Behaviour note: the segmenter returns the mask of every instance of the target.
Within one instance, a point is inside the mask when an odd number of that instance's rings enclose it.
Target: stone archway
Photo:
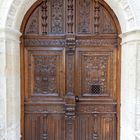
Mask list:
[[[6,17],[4,17],[4,21],[0,23],[0,64],[1,64],[0,69],[1,73],[0,78],[0,92],[1,96],[0,101],[2,109],[0,111],[0,138],[8,140],[20,140],[20,60],[19,40],[20,34],[19,29],[21,25],[22,20],[25,14],[30,7],[36,0],[28,1],[30,0],[14,0],[6,4],[9,6],[9,10],[6,10]],[[136,21],[130,6],[126,0],[119,1],[117,0],[111,1],[106,1],[115,12],[120,22],[123,33],[122,36],[122,75],[121,102],[121,140],[135,140],[135,122],[136,118],[135,114],[136,100],[136,89],[138,88],[136,84],[136,74],[139,75],[139,72],[137,72],[137,68],[139,64],[139,58],[137,58],[140,54],[137,54],[138,46],[140,46],[139,39],[140,34],[138,30],[129,31],[129,30],[132,25],[136,28]],[[3,4],[7,3],[7,1],[4,1]]]

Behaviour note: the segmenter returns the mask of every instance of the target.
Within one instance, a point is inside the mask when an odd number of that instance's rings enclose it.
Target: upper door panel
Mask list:
[[[30,100],[52,100],[65,97],[64,96],[65,91],[64,74],[64,48],[45,48],[39,47],[35,48],[31,47],[29,47],[25,49],[25,64],[26,62],[25,71],[26,85],[27,85],[25,93],[26,93],[26,99]]]
[[[81,47],[76,49],[76,74],[75,74],[77,82],[76,83],[76,94],[80,96],[81,98],[86,99],[91,99],[108,100],[115,100],[115,95],[113,95],[117,92],[115,91],[116,85],[115,81],[116,77],[116,60],[115,49],[111,47],[104,48],[104,47]]]
[[[85,35],[89,34],[90,35],[94,35],[98,33],[101,34],[112,34],[117,33],[117,28],[115,24],[114,18],[107,9],[109,9],[102,1],[98,0],[66,0],[68,1],[62,0],[48,0],[39,3],[37,8],[33,11],[32,11],[26,24],[26,26],[24,32],[27,35],[33,35],[31,34],[38,35],[61,35],[70,34]]]

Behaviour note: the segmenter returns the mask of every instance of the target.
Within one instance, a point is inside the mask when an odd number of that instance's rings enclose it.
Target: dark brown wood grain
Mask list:
[[[121,32],[117,18],[113,12],[104,1],[100,0],[39,0],[32,6],[25,16],[21,27],[21,31],[23,34],[21,38],[21,130],[22,140],[119,140],[120,122],[120,52],[121,54],[120,41],[118,34]]]

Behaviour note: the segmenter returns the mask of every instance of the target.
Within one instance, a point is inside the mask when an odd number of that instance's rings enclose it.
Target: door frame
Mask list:
[[[120,110],[121,104],[121,72],[121,43],[122,39],[119,36],[120,33],[121,35],[121,28],[118,20],[117,17],[113,11],[105,1],[98,0],[101,1],[102,5],[107,8],[107,9],[111,15],[116,24],[118,32],[117,36],[118,40],[117,53],[117,74],[116,72],[117,77],[116,82],[117,80],[117,87],[116,91],[117,95],[117,140],[120,140],[120,120],[121,114]],[[20,114],[21,118],[20,120],[21,120],[20,126],[21,130],[21,140],[24,140],[24,94],[25,86],[24,81],[25,83],[24,64],[24,39],[22,35],[20,38],[20,83],[21,101],[21,110]],[[42,0],[38,0],[40,1],[35,2],[30,8],[27,12],[24,17],[21,25],[20,32],[23,34],[28,20],[33,11],[42,3]]]

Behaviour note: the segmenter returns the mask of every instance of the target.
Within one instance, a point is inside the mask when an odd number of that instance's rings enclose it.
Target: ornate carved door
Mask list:
[[[104,1],[100,0],[40,0],[35,3],[25,16],[21,30],[23,33],[21,40],[21,73],[22,79],[21,83],[22,87],[22,139],[25,140],[119,140],[119,95],[120,55],[120,50],[118,34],[120,30],[118,22],[114,14]]]

